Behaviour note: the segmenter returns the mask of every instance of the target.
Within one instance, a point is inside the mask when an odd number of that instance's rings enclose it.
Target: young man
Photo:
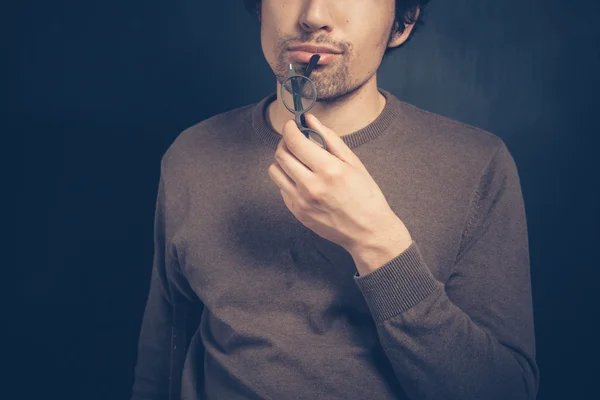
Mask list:
[[[513,158],[501,139],[491,133],[418,109],[377,87],[376,72],[387,49],[396,48],[407,40],[426,1],[404,0],[263,0],[257,4],[263,52],[277,79],[276,92],[256,103],[209,118],[181,133],[162,158],[155,219],[155,255],[149,296],[142,326],[132,399],[145,399],[375,399],[448,400],[535,399],[540,381],[536,362],[526,219],[518,173]],[[285,79],[289,63],[302,72],[314,51],[323,57],[310,76],[317,90],[317,102],[305,122],[323,136],[327,150],[308,140],[298,129],[280,96],[279,84]],[[393,30],[395,21],[409,21],[403,29]]]

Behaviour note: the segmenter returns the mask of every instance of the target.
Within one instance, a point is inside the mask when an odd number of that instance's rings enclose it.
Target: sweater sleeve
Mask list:
[[[354,277],[375,320],[380,341],[404,390],[411,400],[524,399],[531,400],[536,398],[539,385],[539,372],[535,359],[535,345],[527,229],[524,204],[516,164],[503,142],[483,170],[479,184],[472,199],[467,223],[451,274],[444,284],[432,275],[415,242],[399,256],[367,275]]]
[[[167,227],[171,222],[172,217],[167,209],[165,182],[161,173],[156,203],[154,223],[154,253],[149,293],[142,321],[138,344],[137,362],[135,368],[131,400],[165,400],[177,397],[181,389],[181,376],[186,350],[189,344],[188,317],[192,308],[188,283],[179,271],[176,258],[170,251],[170,244],[167,238]]]

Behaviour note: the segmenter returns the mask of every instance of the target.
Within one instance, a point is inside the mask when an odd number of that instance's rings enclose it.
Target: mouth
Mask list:
[[[334,62],[339,58],[340,54],[326,53],[314,53],[305,51],[297,50],[289,51],[290,57],[295,61],[299,63],[303,63],[308,64],[311,57],[315,54],[319,54],[320,58],[316,66],[315,65],[315,70],[322,66],[330,64]]]

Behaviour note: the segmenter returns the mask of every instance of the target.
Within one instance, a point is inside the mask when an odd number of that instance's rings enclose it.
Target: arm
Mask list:
[[[170,244],[167,238],[167,226],[169,222],[165,196],[165,183],[161,174],[156,204],[154,224],[154,253],[150,288],[141,327],[138,345],[138,357],[135,369],[131,400],[166,400],[170,398],[176,398],[180,390],[181,373],[186,352],[189,342],[186,322],[190,309],[189,302],[182,293],[186,292],[188,288],[175,258],[170,252]]]
[[[523,200],[516,165],[503,143],[485,168],[471,205],[468,221],[451,275],[445,284],[434,278],[414,242],[398,256],[366,275],[355,275],[355,280],[363,294],[374,317],[381,343],[407,395],[413,400],[535,399],[539,385],[539,373],[536,361],[527,231]],[[358,259],[378,259],[358,254],[352,255]]]

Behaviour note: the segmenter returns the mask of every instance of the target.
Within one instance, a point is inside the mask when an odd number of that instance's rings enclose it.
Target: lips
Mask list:
[[[319,54],[320,58],[317,65],[326,65],[331,63],[335,61],[341,54],[336,54],[324,52],[310,52],[299,50],[292,50],[289,52],[291,58],[295,61],[301,63],[309,63],[311,57],[315,54]]]
[[[299,63],[309,63],[310,59],[313,55],[318,54],[320,58],[316,65],[320,66],[329,64],[337,60],[342,52],[334,47],[325,45],[298,44],[289,48],[290,57],[295,61]]]
[[[289,49],[292,51],[302,51],[315,54],[325,54],[323,53],[339,54],[342,52],[332,47],[324,46],[303,45],[299,45],[297,46],[293,46]]]

